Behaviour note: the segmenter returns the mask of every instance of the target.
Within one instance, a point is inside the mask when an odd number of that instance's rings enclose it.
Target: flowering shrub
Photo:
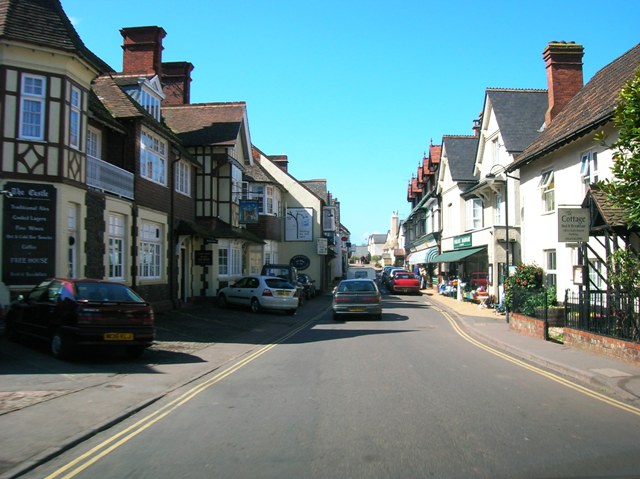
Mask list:
[[[507,278],[505,284],[505,300],[509,309],[513,311],[514,296],[520,297],[534,295],[542,290],[543,286],[543,269],[535,264],[521,264],[517,266],[515,274]]]

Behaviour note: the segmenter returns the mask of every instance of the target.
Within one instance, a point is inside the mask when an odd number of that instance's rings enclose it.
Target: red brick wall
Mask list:
[[[509,323],[511,329],[519,333],[541,339],[545,339],[545,334],[544,321],[515,313],[510,313],[510,319]]]
[[[577,348],[619,359],[636,363],[640,363],[640,344],[625,341],[591,333],[564,327],[564,344]]]

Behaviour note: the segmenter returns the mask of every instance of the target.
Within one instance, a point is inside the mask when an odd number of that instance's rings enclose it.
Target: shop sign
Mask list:
[[[319,238],[317,241],[317,254],[320,255],[327,255],[328,253],[328,240],[325,238]]]
[[[589,233],[590,225],[588,208],[558,208],[558,242],[587,242],[589,239]]]
[[[209,266],[213,265],[213,256],[212,251],[208,250],[198,250],[194,252],[195,256],[194,261],[196,266]]]
[[[57,192],[54,186],[40,184],[9,182],[3,187],[11,194],[4,197],[3,224],[3,282],[9,285],[31,285],[36,284],[45,279],[55,277],[55,252],[56,196]],[[76,238],[69,237],[69,244],[72,245]]]
[[[457,249],[464,248],[472,246],[472,238],[471,234],[465,234],[453,238],[453,243],[454,249]]]

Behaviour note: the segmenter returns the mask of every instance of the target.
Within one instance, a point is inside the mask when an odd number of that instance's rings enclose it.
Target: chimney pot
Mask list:
[[[546,64],[548,88],[548,109],[545,116],[545,125],[549,125],[553,119],[583,86],[583,65],[582,60],[584,52],[583,46],[574,42],[558,41],[551,41],[543,52],[543,58]]]
[[[123,73],[127,74],[150,75],[162,75],[162,40],[166,36],[166,32],[161,27],[153,26],[147,26],[145,27],[134,27],[121,29],[120,32],[123,38]]]

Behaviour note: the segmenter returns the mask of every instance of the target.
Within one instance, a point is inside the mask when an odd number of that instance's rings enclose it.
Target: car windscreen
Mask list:
[[[265,282],[269,288],[280,289],[297,289],[287,281],[277,278],[269,278],[271,279],[266,279]]]
[[[339,284],[337,291],[340,292],[375,292],[375,284],[371,281],[344,281]]]
[[[401,273],[394,276],[398,279],[413,279],[416,277],[412,274],[408,273]]]
[[[128,287],[120,284],[100,283],[83,282],[76,285],[77,297],[80,300],[107,302],[132,302],[141,303],[145,301]]]

